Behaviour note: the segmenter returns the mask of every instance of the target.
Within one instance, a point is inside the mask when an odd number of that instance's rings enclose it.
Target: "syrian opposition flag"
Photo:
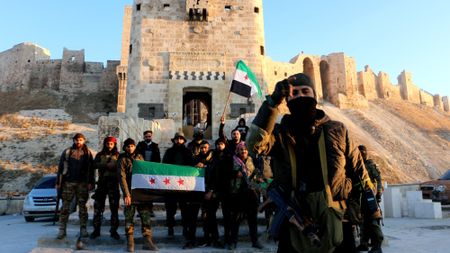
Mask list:
[[[205,190],[204,169],[187,166],[174,165],[137,160],[133,161],[131,187],[132,190],[137,189],[163,190],[174,191],[197,191],[204,192]]]
[[[262,97],[262,93],[256,77],[247,65],[241,60],[239,60],[236,65],[236,70],[234,78],[231,85],[230,91],[237,94],[248,98],[257,93],[260,98]]]

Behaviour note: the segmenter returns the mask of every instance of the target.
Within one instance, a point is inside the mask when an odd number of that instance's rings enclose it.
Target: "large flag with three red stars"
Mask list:
[[[205,190],[204,169],[188,166],[173,165],[169,164],[150,162],[139,160],[135,160],[133,163],[132,172],[131,189],[165,190],[168,191],[195,191],[204,192]]]

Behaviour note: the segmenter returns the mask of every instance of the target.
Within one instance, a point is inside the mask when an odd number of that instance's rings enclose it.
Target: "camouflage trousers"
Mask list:
[[[79,217],[80,227],[86,227],[88,219],[88,214],[86,204],[89,196],[88,191],[88,183],[70,182],[65,182],[62,187],[62,192],[61,196],[63,204],[60,214],[60,229],[65,230],[68,220],[70,213],[70,206],[73,198],[76,197],[76,199],[79,211]]]
[[[140,217],[141,223],[141,228],[142,234],[144,237],[149,236],[151,236],[151,217],[150,219],[151,210],[150,206],[145,204],[133,204],[129,206],[125,206],[124,212],[125,218],[125,233],[128,237],[128,235],[133,235],[134,233],[134,218],[136,209]]]
[[[382,242],[383,242],[384,238],[381,226],[381,220],[379,219],[375,219],[371,217],[366,217],[370,215],[366,215],[364,218],[364,222],[363,223],[360,227],[361,231],[361,243],[368,243],[370,238],[372,246],[373,245],[377,245],[381,246]]]
[[[119,225],[118,213],[120,197],[119,184],[116,177],[107,177],[99,180],[97,188],[93,197],[95,199],[94,206],[94,210],[93,225],[95,229],[100,229],[103,217],[103,213],[105,209],[106,196],[108,198],[109,203],[109,207],[111,214],[111,227],[110,232],[116,232]]]

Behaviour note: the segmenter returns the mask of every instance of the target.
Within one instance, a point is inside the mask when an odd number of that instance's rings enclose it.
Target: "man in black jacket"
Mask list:
[[[93,190],[95,182],[93,170],[93,156],[91,151],[85,144],[86,139],[84,135],[78,132],[73,138],[73,145],[63,151],[61,155],[58,169],[56,187],[57,190],[61,190],[61,193],[63,204],[60,216],[60,223],[59,232],[57,238],[62,240],[66,235],[66,228],[69,216],[69,212],[70,204],[74,196],[76,197],[79,211],[80,227],[80,237],[88,237],[89,235],[86,229],[88,218],[88,214],[86,205],[89,195],[89,191]]]
[[[152,141],[153,132],[150,130],[146,130],[148,131],[144,131],[143,136],[144,136],[144,140],[138,143],[137,147],[137,151],[141,154],[145,161],[157,162],[161,162],[161,159],[160,152],[158,144]]]
[[[160,163],[161,159],[160,152],[158,144],[152,141],[153,132],[151,130],[147,130],[143,132],[144,140],[144,141],[139,142],[137,146],[137,152],[141,154],[145,161],[155,162]],[[154,215],[153,206],[153,202],[149,202],[150,210],[150,216],[152,217],[156,216]]]
[[[195,244],[195,230],[192,230],[192,223],[197,221],[188,219],[194,212],[198,213],[200,206],[200,202],[198,205],[194,205],[195,208],[191,208],[190,202],[188,194],[182,196],[170,194],[172,195],[166,196],[165,208],[166,206],[166,220],[168,228],[168,235],[173,236],[174,234],[175,216],[177,208],[177,202],[179,201],[182,219],[183,233],[187,241],[183,248],[193,248]],[[193,157],[191,151],[185,146],[186,140],[183,132],[177,132],[172,139],[173,146],[166,150],[163,159],[163,163],[179,165],[184,165],[193,166]]]

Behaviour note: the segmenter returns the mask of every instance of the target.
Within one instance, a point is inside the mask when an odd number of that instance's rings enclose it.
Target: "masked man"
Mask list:
[[[345,201],[352,187],[352,182],[356,183],[362,179],[364,187],[372,187],[361,156],[357,148],[353,143],[345,126],[340,122],[331,120],[322,110],[317,109],[316,93],[312,82],[307,75],[299,73],[277,83],[274,91],[261,106],[251,126],[247,139],[249,150],[258,154],[272,156],[274,178],[273,185],[281,185],[285,190],[284,198],[299,203],[301,216],[315,224],[319,229],[315,232],[320,239],[320,246],[309,239],[286,218],[282,224],[278,237],[280,239],[277,252],[333,252],[334,248],[343,240],[342,220],[345,209]],[[284,116],[279,124],[275,123],[278,113],[277,108],[283,101],[287,102],[290,114]]]

